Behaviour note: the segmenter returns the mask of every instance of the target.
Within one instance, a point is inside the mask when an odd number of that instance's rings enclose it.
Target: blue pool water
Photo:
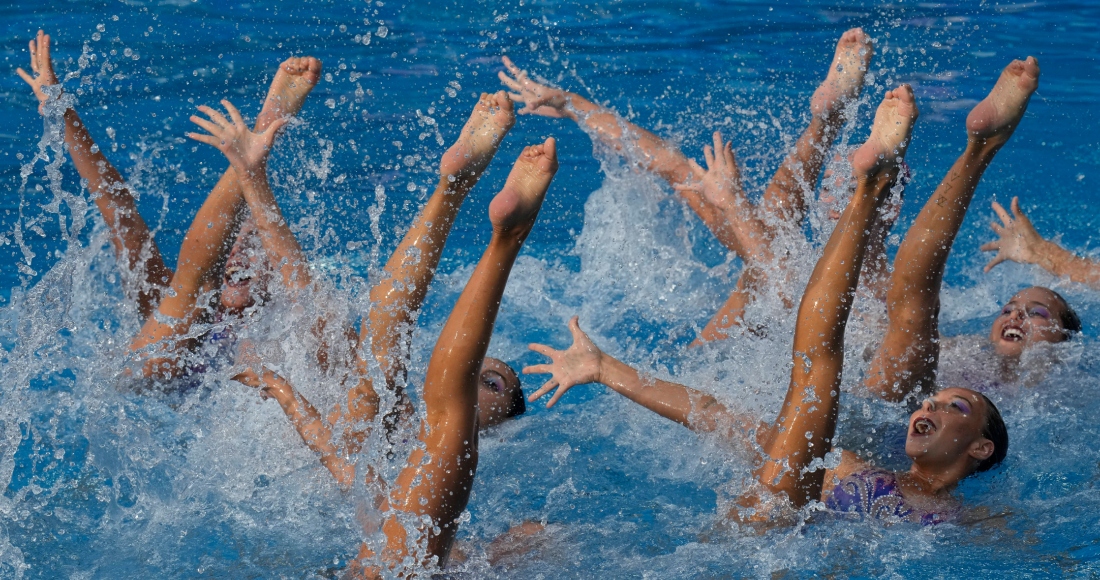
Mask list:
[[[184,397],[138,396],[121,389],[115,376],[139,319],[117,288],[118,274],[97,212],[79,209],[88,198],[70,165],[40,144],[43,124],[15,66],[27,67],[26,41],[40,27],[55,35],[55,61],[93,134],[128,179],[170,262],[195,211],[226,164],[217,151],[182,140],[195,106],[227,97],[254,116],[277,63],[292,53],[322,58],[327,74],[278,148],[273,167],[275,193],[314,263],[328,275],[332,307],[352,319],[366,307],[366,289],[435,182],[435,164],[467,116],[477,93],[497,90],[500,54],[568,89],[587,94],[681,145],[698,160],[715,127],[732,137],[751,190],[758,195],[807,119],[806,106],[843,29],[860,25],[876,39],[875,75],[840,145],[861,143],[881,92],[899,82],[913,83],[922,112],[907,159],[915,174],[896,233],[902,233],[964,143],[963,119],[1010,59],[1034,54],[1042,63],[1042,82],[1018,131],[984,178],[948,266],[942,325],[947,335],[982,333],[1003,301],[1021,286],[1058,281],[1012,264],[982,275],[991,201],[1019,196],[1040,231],[1089,254],[1100,209],[1100,9],[1086,2],[802,3],[616,1],[258,2],[242,4],[201,0],[53,3],[2,8],[0,136],[0,577],[323,577],[337,574],[362,538],[361,520],[370,519],[360,495],[340,493],[273,403],[211,371],[204,388]],[[1100,425],[1100,369],[1095,361],[1100,298],[1081,287],[1059,284],[1086,323],[1081,340],[1029,354],[1027,378],[998,397],[1013,439],[1005,467],[963,483],[958,494],[993,516],[978,524],[930,529],[824,522],[757,533],[727,528],[721,518],[748,478],[747,459],[594,387],[574,389],[553,411],[534,404],[528,416],[487,434],[462,540],[472,556],[461,568],[474,577],[536,577],[1095,576],[1100,573]],[[489,236],[484,211],[522,145],[557,136],[562,166],[505,296],[490,353],[520,366],[538,360],[524,348],[531,341],[567,344],[564,322],[576,312],[599,344],[625,360],[770,418],[787,382],[791,324],[777,319],[769,338],[743,338],[692,351],[685,348],[730,290],[740,268],[664,185],[598,150],[574,124],[523,116],[458,218],[416,337],[412,381],[422,375],[435,336]],[[846,445],[880,450],[887,465],[896,465],[900,410],[847,394],[841,434]],[[483,548],[509,526],[527,520],[552,524],[536,549],[489,566]],[[273,315],[264,332],[289,373],[310,377],[293,352],[293,318]],[[947,377],[977,372],[972,340],[964,338],[943,357]],[[855,384],[863,350],[876,334],[857,322],[850,331],[850,385]],[[320,407],[340,399],[339,387],[322,377],[300,385]],[[401,463],[367,454],[362,459],[391,474]],[[823,240],[822,220],[813,220],[813,240]]]

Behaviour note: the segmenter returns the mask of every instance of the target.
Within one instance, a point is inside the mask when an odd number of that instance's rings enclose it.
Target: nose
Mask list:
[[[930,412],[934,412],[936,407],[934,400],[930,398],[926,398],[922,403],[921,407],[923,411]]]

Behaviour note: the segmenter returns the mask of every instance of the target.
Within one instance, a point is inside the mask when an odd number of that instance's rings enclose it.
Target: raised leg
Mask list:
[[[419,530],[426,536],[427,553],[410,553],[407,532],[396,517],[390,517],[382,526],[388,540],[383,558],[388,566],[396,567],[409,555],[421,565],[427,565],[433,560],[443,566],[450,550],[458,524],[457,519],[467,504],[478,461],[477,388],[478,376],[492,333],[494,323],[511,268],[534,223],[557,166],[555,143],[551,137],[543,144],[526,148],[515,164],[504,187],[491,203],[489,213],[493,228],[492,239],[458,300],[439,337],[430,360],[423,392],[426,414],[419,434],[424,447],[411,454],[406,467],[399,475],[389,501],[393,510],[410,515],[430,518],[432,524]]]
[[[1029,57],[1026,61],[1014,61],[1006,67],[990,94],[972,110],[967,119],[968,145],[915,220],[898,251],[887,299],[889,322],[887,333],[872,362],[865,385],[871,392],[891,401],[900,401],[914,391],[927,392],[932,388],[938,363],[938,333],[939,295],[947,259],[981,176],[992,161],[996,153],[1008,140],[1024,114],[1031,95],[1037,88],[1040,71],[1036,59]]]
[[[361,328],[359,340],[362,344],[369,336],[371,352],[381,368],[390,389],[398,392],[399,414],[408,415],[412,407],[398,388],[404,384],[408,334],[430,286],[454,221],[464,200],[494,156],[501,142],[515,122],[513,103],[503,91],[493,94],[482,94],[458,139],[444,155],[440,167],[440,181],[435,191],[385,266],[386,277],[370,291],[372,307]],[[354,422],[372,419],[377,410],[377,396],[369,382],[361,381],[349,394],[348,419]]]
[[[843,122],[847,105],[861,94],[865,75],[873,55],[873,47],[870,37],[858,27],[845,32],[838,42],[835,55],[826,78],[813,95],[811,102],[812,120],[773,178],[765,192],[762,203],[763,210],[777,224],[785,224],[795,227],[803,219],[806,209],[806,198],[812,194],[822,169],[825,158]]]
[[[754,474],[762,485],[774,493],[784,493],[797,508],[820,498],[824,469],[808,470],[810,464],[830,451],[839,409],[839,395],[842,372],[845,329],[867,246],[870,226],[888,190],[904,154],[917,113],[911,89],[904,85],[887,93],[877,112],[871,136],[853,157],[853,170],[860,179],[856,190],[816,265],[799,307],[792,358],[794,363],[789,388],[775,424],[763,443],[764,461]]]

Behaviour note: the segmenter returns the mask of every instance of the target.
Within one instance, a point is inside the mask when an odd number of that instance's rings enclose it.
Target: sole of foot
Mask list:
[[[477,178],[488,165],[497,151],[502,140],[514,125],[515,121],[514,104],[503,90],[493,94],[483,93],[456,141],[444,154],[440,164],[440,172],[442,176],[451,180],[461,178]]]
[[[862,90],[865,76],[874,53],[873,45],[870,36],[863,32],[861,28],[854,28],[845,32],[837,43],[836,52],[826,79],[815,92],[811,101],[811,109],[814,115],[828,117],[840,112],[853,99],[858,98]]]
[[[306,98],[321,78],[322,62],[314,57],[292,57],[281,63],[270,87],[261,112],[257,119],[256,126],[257,130],[264,130],[274,120],[283,117],[296,115],[301,109]]]
[[[502,190],[492,200],[489,207],[489,217],[496,234],[526,236],[534,223],[550,184],[558,168],[555,139],[551,137],[541,144],[526,147],[515,163]]]
[[[907,85],[902,85],[887,92],[876,113],[870,137],[852,156],[853,173],[859,177],[871,177],[895,170],[904,157],[915,121],[919,114],[911,87]]]
[[[969,136],[974,139],[989,141],[1007,141],[1025,113],[1031,96],[1038,86],[1040,72],[1038,61],[1033,57],[1029,57],[1025,60],[1015,60],[1006,66],[996,84],[987,97],[972,109],[967,118],[966,125]]]

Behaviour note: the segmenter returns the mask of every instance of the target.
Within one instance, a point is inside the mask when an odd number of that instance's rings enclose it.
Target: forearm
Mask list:
[[[324,421],[315,407],[283,378],[270,372],[265,372],[263,378],[265,388],[279,404],[303,440],[310,449],[319,455],[321,463],[330,471],[340,487],[347,489],[354,483],[355,467],[342,457],[334,443],[331,429]]]
[[[1045,240],[1035,252],[1034,263],[1050,273],[1060,277],[1067,278],[1075,282],[1087,285],[1095,289],[1100,289],[1100,264],[1089,259],[1078,256],[1049,240]]]
[[[311,283],[311,276],[308,269],[308,263],[301,248],[283,216],[271,191],[266,175],[266,167],[260,167],[248,172],[241,180],[242,189],[263,246],[271,264],[278,267],[287,288],[294,289],[303,289]]]
[[[742,418],[736,417],[711,395],[686,386],[651,377],[643,377],[632,367],[606,354],[601,353],[599,382],[632,401],[667,419],[678,423],[696,432],[713,432],[722,428],[732,431],[742,431],[744,427]]]
[[[584,126],[603,143],[619,151],[636,151],[642,155],[641,161],[647,170],[654,171],[671,184],[684,183],[691,177],[691,169],[687,159],[679,149],[652,133],[624,119],[611,110],[598,105],[574,93],[567,93],[568,105],[563,108],[563,113],[571,119]]]

